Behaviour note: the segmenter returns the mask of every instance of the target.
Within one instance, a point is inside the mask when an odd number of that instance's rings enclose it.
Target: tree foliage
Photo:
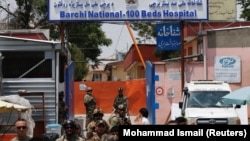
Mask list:
[[[70,44],[72,45],[69,45],[69,49],[71,53],[71,54],[75,54],[71,56],[73,57],[71,58],[74,63],[75,61],[75,66],[74,64],[75,68],[74,67],[75,71],[75,76],[74,76],[75,81],[82,81],[83,77],[87,75],[88,71],[87,62],[83,61],[84,60],[80,58],[84,58],[84,56],[80,48],[76,47],[78,46],[74,44]]]
[[[93,65],[96,69],[100,63],[100,61],[96,58],[102,53],[99,47],[100,46],[107,46],[111,44],[112,42],[112,40],[105,37],[105,33],[102,31],[100,23],[67,23],[66,26],[67,40],[71,43],[73,43],[77,45],[84,54],[84,60],[93,62],[94,63]]]
[[[45,25],[48,23],[47,20],[47,5],[46,0],[16,0],[16,3],[18,7],[15,13],[16,17],[16,20],[18,24],[18,27],[22,29],[31,29],[44,26]]]
[[[138,31],[138,35],[141,37],[147,37],[145,36],[152,37],[156,37],[156,31],[155,24],[151,22],[135,22],[137,23],[132,23],[131,26],[132,29],[136,31]]]
[[[240,11],[243,13],[240,14],[240,18],[242,18],[247,21],[250,21],[250,1],[248,0],[237,0],[237,4],[241,5],[241,8],[244,10]]]

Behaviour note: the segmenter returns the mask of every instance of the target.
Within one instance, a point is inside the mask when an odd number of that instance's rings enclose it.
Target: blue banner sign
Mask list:
[[[156,32],[157,50],[180,50],[181,48],[181,30],[180,23],[165,23],[163,24],[157,24],[156,27]]]

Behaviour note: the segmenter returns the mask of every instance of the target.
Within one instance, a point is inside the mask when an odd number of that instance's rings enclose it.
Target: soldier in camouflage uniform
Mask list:
[[[93,114],[94,110],[96,107],[96,99],[93,97],[92,92],[93,91],[91,87],[88,87],[87,90],[87,94],[85,94],[84,99],[84,103],[86,110],[86,122],[85,126],[86,124],[85,128],[87,128],[87,126],[93,119]]]
[[[64,98],[64,92],[60,91],[62,92],[59,92],[59,101],[58,116],[58,123],[62,125],[67,118],[67,115],[68,107],[65,103]]]
[[[63,127],[65,131],[65,134],[61,136],[57,139],[55,140],[58,141],[84,141],[84,139],[80,137],[75,133],[76,127],[76,125],[74,121],[72,120],[68,120],[64,122]]]
[[[93,138],[92,136],[91,141],[106,141],[108,138],[108,126],[105,120],[101,119],[102,120],[97,120],[96,123],[95,128],[93,134]]]
[[[95,140],[93,138],[97,139],[96,138],[95,136],[94,138],[95,133],[96,123],[98,120],[102,120],[105,122],[106,122],[105,124],[108,125],[107,122],[105,120],[103,120],[103,115],[104,117],[102,109],[98,107],[96,108],[95,109],[93,114],[94,120],[93,120],[89,123],[87,127],[87,131],[86,136],[87,140],[93,140],[91,141]],[[108,126],[106,130],[108,131]]]
[[[87,127],[87,131],[89,132],[93,132],[95,126],[97,121],[100,120],[102,120],[104,115],[102,109],[98,107],[96,108],[95,109],[93,113],[93,119],[94,117],[93,121],[90,122]],[[105,121],[107,126],[108,124],[107,123],[104,119],[104,123]]]
[[[104,119],[103,121],[103,116],[104,116],[103,112],[101,108],[97,107],[97,109],[96,107],[93,114],[94,120],[89,123],[87,127],[87,131],[86,136],[87,140],[91,140],[92,141],[96,139],[96,136],[94,136],[95,134],[95,129],[97,124],[96,123],[97,121],[102,120],[104,123],[105,121],[106,132],[109,130],[108,125],[108,124]]]
[[[120,104],[117,108],[117,112],[116,112],[110,116],[110,118],[108,120],[109,126],[109,130],[113,128],[111,127],[122,125],[131,125],[131,121],[129,117],[126,116],[127,112],[126,111],[126,107],[122,104]]]
[[[118,88],[118,95],[115,97],[113,105],[113,108],[116,109],[118,108],[118,105],[122,104],[125,108],[127,112],[128,105],[128,101],[127,98],[124,94],[123,92],[123,88],[119,87],[121,88]]]

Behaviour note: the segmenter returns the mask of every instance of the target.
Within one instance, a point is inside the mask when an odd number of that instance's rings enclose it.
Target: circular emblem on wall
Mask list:
[[[156,94],[161,95],[162,95],[164,91],[162,87],[157,87],[156,90]]]

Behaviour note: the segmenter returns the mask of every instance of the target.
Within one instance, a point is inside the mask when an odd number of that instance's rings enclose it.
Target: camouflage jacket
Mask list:
[[[130,119],[129,119],[125,117],[121,117],[117,114],[113,116],[108,120],[109,125],[109,129],[110,129],[115,126],[124,125],[131,125],[131,123]]]
[[[85,104],[87,114],[92,114],[96,106],[96,102],[95,98],[91,95],[90,94],[86,94],[84,97],[84,106]]]
[[[100,138],[97,134],[98,133],[94,133],[93,135],[94,136],[90,138],[89,141],[107,141],[108,137],[108,134],[106,133],[102,134]]]
[[[84,141],[86,140],[76,135],[70,138],[68,138],[64,135],[63,135],[57,139],[55,140],[58,141]]]
[[[129,108],[128,107],[128,101],[126,96],[124,94],[121,98],[119,95],[117,95],[114,100],[113,106],[116,110],[119,104],[120,106],[120,104],[124,105],[125,109]]]
[[[66,106],[64,101],[59,101],[59,111],[58,109],[59,115],[58,113],[59,123],[62,124],[63,123],[67,116],[67,112],[66,108],[65,110]]]
[[[93,131],[96,125],[96,121],[94,120],[90,122],[87,126],[87,131],[90,132],[95,132]],[[105,120],[104,120],[106,125],[108,126],[109,125],[107,121]],[[108,127],[107,126],[107,128],[108,128]]]

